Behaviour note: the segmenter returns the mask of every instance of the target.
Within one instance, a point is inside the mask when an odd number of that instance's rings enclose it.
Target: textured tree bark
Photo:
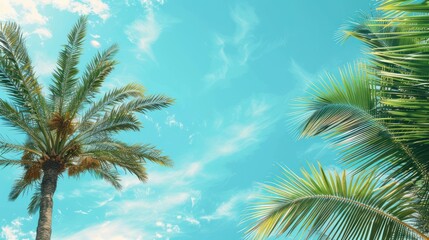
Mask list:
[[[57,164],[53,163],[47,163],[43,168],[44,173],[41,185],[41,200],[40,204],[39,217],[37,229],[36,240],[51,240],[52,224],[53,199],[53,197],[57,186],[57,182],[59,173]]]

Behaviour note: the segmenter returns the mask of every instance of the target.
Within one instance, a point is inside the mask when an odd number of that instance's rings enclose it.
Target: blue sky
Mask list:
[[[335,161],[336,155],[321,139],[299,140],[294,136],[291,119],[293,99],[305,95],[306,83],[317,80],[324,71],[335,72],[337,68],[364,56],[361,46],[353,40],[338,45],[334,36],[340,26],[357,15],[359,11],[372,9],[371,1],[313,0],[264,1],[176,0],[109,1],[103,0],[34,0],[1,0],[0,5],[0,20],[14,20],[21,24],[27,36],[27,44],[41,82],[47,87],[60,47],[66,40],[66,35],[80,14],[88,14],[90,20],[82,65],[96,52],[118,42],[121,50],[117,57],[120,63],[105,84],[104,91],[128,82],[141,82],[149,93],[164,93],[176,99],[176,104],[170,108],[142,116],[145,128],[139,132],[125,133],[117,136],[124,141],[156,144],[175,161],[175,167],[167,168],[149,165],[149,182],[143,185],[130,175],[123,175],[123,192],[118,192],[103,182],[87,176],[76,179],[61,178],[56,192],[53,226],[53,239],[149,239],[241,239],[239,222],[245,206],[258,192],[257,183],[271,181],[280,171],[279,165],[284,165],[296,171],[310,163],[318,161],[329,167],[338,167]],[[7,199],[11,184],[19,174],[19,169],[0,169],[0,238],[11,240],[33,238],[38,216],[29,217],[26,212],[29,195],[11,203]],[[2,132],[13,138],[23,138],[2,125]]]

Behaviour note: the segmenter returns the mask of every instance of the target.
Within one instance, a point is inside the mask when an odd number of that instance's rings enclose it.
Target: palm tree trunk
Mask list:
[[[41,185],[41,200],[40,205],[38,225],[37,229],[36,240],[51,240],[52,224],[53,198],[57,186],[57,182],[59,173],[58,168],[58,164],[51,162],[49,163],[45,163],[43,170],[44,173]]]

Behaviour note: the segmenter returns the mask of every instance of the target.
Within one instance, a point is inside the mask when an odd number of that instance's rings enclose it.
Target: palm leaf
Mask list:
[[[41,96],[41,88],[36,79],[31,61],[24,43],[25,40],[21,29],[16,23],[8,22],[6,23],[0,23],[0,82],[10,95],[16,104],[21,107],[21,110],[30,114],[34,114],[39,112],[40,104],[43,99]]]
[[[22,194],[24,194],[32,188],[33,188],[35,181],[30,182],[25,180],[24,179],[24,174],[23,176],[17,179],[14,183],[11,191],[9,194],[9,200],[15,200]]]
[[[346,31],[346,35],[355,37],[366,43],[372,66],[371,74],[375,77],[377,88],[377,94],[380,99],[382,115],[387,127],[396,139],[407,145],[420,144],[429,144],[429,138],[428,112],[429,106],[429,87],[427,62],[429,61],[429,48],[427,42],[429,35],[428,26],[429,16],[427,15],[429,8],[426,1],[419,2],[408,0],[395,0],[391,1],[381,1],[379,8],[382,12],[380,16],[370,18],[359,24],[354,24]],[[428,157],[427,154],[421,157]],[[413,150],[413,146],[408,147]]]
[[[415,213],[413,198],[409,195],[410,185],[393,182],[386,184],[373,173],[367,173],[363,172],[355,176],[347,176],[345,170],[340,174],[335,171],[327,172],[320,168],[310,167],[310,171],[302,170],[303,178],[284,168],[284,176],[274,183],[269,185],[263,185],[264,192],[259,201],[251,207],[247,220],[252,223],[246,232],[247,239],[264,239],[270,236],[292,235],[301,232],[305,232],[308,238],[317,235],[319,240],[324,238],[333,239],[428,239],[425,235],[412,226],[412,220]]]
[[[53,112],[63,113],[63,111],[69,103],[71,98],[74,94],[76,85],[79,81],[77,76],[78,72],[77,66],[79,62],[79,58],[82,53],[83,42],[86,32],[87,16],[82,16],[72,29],[68,36],[68,43],[64,47],[59,56],[56,69],[54,70],[53,77],[53,83],[50,87],[51,93],[50,99],[51,99]]]
[[[93,103],[89,109],[85,112],[81,118],[79,127],[77,128],[80,129],[85,128],[91,120],[93,120],[97,118],[106,111],[108,111],[112,107],[126,100],[131,97],[143,97],[144,89],[141,85],[135,84],[128,84],[123,87],[116,88],[108,92],[98,101]]]
[[[429,165],[425,158],[415,152],[396,138],[380,116],[378,101],[376,97],[376,87],[372,84],[373,80],[368,76],[365,65],[356,65],[341,71],[341,80],[337,80],[334,76],[330,75],[319,83],[313,83],[310,92],[310,97],[303,99],[300,106],[301,124],[300,129],[302,137],[309,137],[321,135],[332,141],[342,154],[341,160],[358,171],[362,171],[369,168],[377,168],[384,174],[388,174],[391,178],[409,180],[425,179],[429,172]]]
[[[39,209],[40,208],[41,198],[42,197],[41,192],[41,187],[39,183],[34,192],[30,202],[27,208],[28,213],[31,215],[35,214]]]
[[[83,107],[81,103],[87,103],[91,101],[91,100],[99,90],[103,83],[105,79],[114,68],[117,63],[113,58],[118,50],[118,45],[114,45],[109,48],[101,53],[98,53],[88,65],[86,70],[82,78],[82,81],[77,88],[77,90],[69,105],[67,112],[70,112],[72,117]]]
[[[41,87],[38,82],[33,70],[33,67],[26,48],[24,44],[25,39],[24,39],[21,28],[15,23],[0,23],[0,83],[11,97],[14,104],[28,121],[35,121],[40,130],[46,139],[47,137],[47,127],[44,121],[49,114],[45,99],[41,92]]]

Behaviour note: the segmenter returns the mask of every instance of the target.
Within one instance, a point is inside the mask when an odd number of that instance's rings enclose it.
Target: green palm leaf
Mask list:
[[[18,108],[20,113],[26,118],[28,122],[33,121],[35,122],[46,139],[48,136],[47,126],[44,121],[49,114],[45,99],[41,92],[41,87],[37,80],[33,70],[33,67],[26,48],[24,44],[25,39],[24,39],[21,28],[15,23],[0,23],[0,83],[10,95],[14,105]]]
[[[128,84],[123,87],[113,89],[106,93],[104,95],[101,99],[93,103],[89,108],[82,116],[80,121],[81,125],[77,128],[84,128],[89,123],[99,117],[101,112],[102,113],[109,110],[114,106],[121,103],[131,97],[143,97],[144,90],[143,86],[136,84]]]
[[[63,109],[67,109],[66,107],[69,103],[71,98],[74,94],[76,85],[78,82],[78,76],[77,78],[78,71],[77,67],[79,62],[79,58],[82,53],[83,42],[86,32],[87,18],[86,16],[82,16],[72,29],[68,36],[68,43],[64,47],[59,56],[57,67],[54,71],[53,76],[53,83],[50,87],[51,92],[52,112],[57,112],[61,114],[63,113]]]
[[[291,235],[298,232],[305,232],[308,237],[319,235],[318,239],[355,239],[359,240],[368,239],[428,239],[425,235],[412,226],[413,216],[416,212],[412,198],[403,198],[409,194],[410,184],[404,184],[396,182],[385,183],[373,173],[367,173],[363,172],[357,175],[348,176],[344,170],[341,174],[335,171],[327,172],[320,168],[310,167],[310,171],[302,170],[303,178],[284,168],[284,176],[274,183],[269,185],[263,185],[263,194],[259,199],[250,209],[250,213],[247,219],[251,224],[246,233],[246,239],[264,239],[270,236]]]
[[[82,78],[82,81],[77,88],[76,94],[74,96],[71,100],[67,112],[71,113],[72,119],[78,111],[83,107],[83,103],[87,103],[91,101],[91,100],[99,90],[106,77],[107,77],[114,68],[117,63],[113,58],[118,50],[118,45],[114,45],[109,48],[101,53],[98,53],[88,65],[86,70]]]
[[[309,137],[321,135],[332,141],[337,148],[342,154],[341,160],[358,171],[370,168],[377,168],[384,174],[388,174],[391,178],[409,180],[425,179],[429,174],[429,164],[419,155],[414,153],[409,147],[400,141],[391,133],[391,129],[387,126],[384,120],[380,118],[379,106],[376,96],[376,88],[364,65],[355,65],[354,68],[350,66],[340,72],[341,80],[336,79],[333,75],[329,75],[319,83],[314,83],[310,90],[310,97],[301,100],[301,125],[300,129],[302,137]]]
[[[366,43],[372,66],[371,74],[375,77],[377,88],[377,94],[381,101],[382,116],[389,130],[397,140],[409,145],[418,144],[429,144],[429,138],[428,112],[429,106],[429,72],[427,65],[429,58],[429,48],[427,42],[429,36],[428,25],[429,17],[427,13],[429,9],[427,1],[419,2],[408,0],[395,0],[391,1],[381,1],[379,9],[383,11],[381,16],[367,19],[361,23],[352,25],[346,31],[346,35],[355,37]],[[421,157],[427,158],[429,154],[425,154]],[[410,150],[414,150],[412,145]]]

